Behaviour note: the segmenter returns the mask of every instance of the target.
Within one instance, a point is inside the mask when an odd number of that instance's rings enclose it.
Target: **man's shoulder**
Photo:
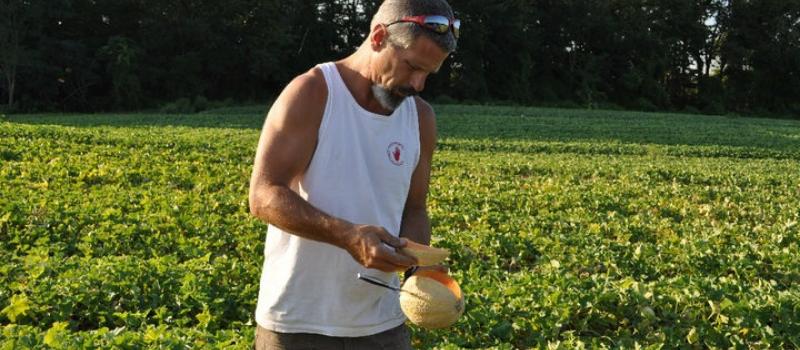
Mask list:
[[[289,82],[271,108],[267,119],[268,123],[271,119],[274,125],[292,126],[293,125],[303,128],[313,125],[319,125],[323,115],[328,95],[327,85],[323,74],[319,67],[314,67],[308,71],[297,76]]]
[[[435,118],[435,113],[432,107],[429,103],[419,96],[414,96],[418,115],[419,115],[420,121],[427,122],[432,122]]]
[[[435,147],[436,133],[436,126],[435,113],[431,105],[419,96],[415,96],[415,100],[417,109],[419,124],[420,138],[423,143],[423,147],[426,143],[430,147]]]
[[[297,93],[306,103],[313,102],[319,102],[324,103],[328,93],[327,84],[323,73],[320,67],[317,66],[297,76],[288,84],[286,89]]]

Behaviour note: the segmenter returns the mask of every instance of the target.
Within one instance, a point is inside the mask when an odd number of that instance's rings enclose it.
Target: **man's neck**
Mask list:
[[[394,111],[385,109],[376,99],[371,88],[373,80],[372,75],[370,56],[368,52],[364,52],[365,48],[362,46],[353,54],[339,61],[335,62],[345,84],[351,94],[362,108],[374,113],[384,115],[389,115]]]

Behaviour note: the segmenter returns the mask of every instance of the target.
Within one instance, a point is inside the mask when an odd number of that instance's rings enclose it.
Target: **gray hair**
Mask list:
[[[381,5],[371,21],[370,29],[373,29],[376,25],[381,24],[387,25],[401,19],[405,16],[432,15],[441,15],[450,18],[454,17],[453,12],[449,4],[444,0],[386,0]],[[424,35],[430,39],[446,52],[452,52],[456,50],[457,40],[451,31],[446,34],[439,34],[425,29],[413,23],[397,23],[387,27],[388,35],[388,42],[393,45],[404,49],[409,47],[420,35]]]

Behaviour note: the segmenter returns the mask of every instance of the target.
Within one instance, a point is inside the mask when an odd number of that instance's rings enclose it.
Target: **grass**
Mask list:
[[[450,268],[467,296],[467,312],[455,327],[437,332],[413,328],[416,348],[661,348],[726,347],[791,348],[800,346],[799,235],[800,231],[800,121],[652,113],[447,105],[437,106],[439,143],[434,165],[429,204],[436,245],[451,249]],[[265,108],[257,106],[185,115],[133,114],[101,115],[13,115],[0,125],[0,258],[7,262],[0,270],[0,344],[6,347],[112,348],[118,346],[247,348],[252,340],[252,322],[266,226],[247,215],[247,182]]]

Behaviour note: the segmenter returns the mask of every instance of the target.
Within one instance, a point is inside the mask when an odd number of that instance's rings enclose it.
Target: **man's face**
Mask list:
[[[425,82],[429,74],[437,72],[448,55],[448,52],[444,51],[430,39],[420,35],[408,49],[397,48],[389,44],[376,55],[376,79],[373,83],[372,90],[375,97],[382,106],[389,110],[395,110],[406,97],[416,95],[424,89]]]

